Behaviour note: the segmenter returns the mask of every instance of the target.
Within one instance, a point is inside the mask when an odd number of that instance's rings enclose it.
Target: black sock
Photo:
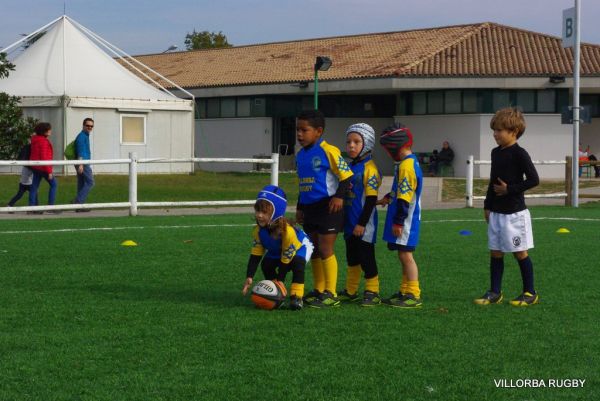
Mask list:
[[[528,293],[535,294],[534,286],[534,282],[533,265],[531,259],[527,257],[518,261],[520,268],[523,284],[523,291]]]
[[[495,293],[500,294],[501,290],[501,285],[504,268],[504,258],[498,258],[490,257],[490,269],[491,287],[491,291]]]

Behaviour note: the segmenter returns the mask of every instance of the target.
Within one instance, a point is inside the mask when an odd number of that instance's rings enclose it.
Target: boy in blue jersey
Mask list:
[[[396,163],[393,185],[390,193],[385,196],[379,203],[383,205],[389,205],[385,223],[383,239],[388,243],[388,249],[397,251],[403,270],[402,280],[399,292],[393,295],[388,299],[383,299],[384,303],[394,307],[405,308],[418,308],[422,306],[418,276],[418,267],[412,255],[417,246],[420,228],[420,216],[421,212],[420,203],[423,176],[418,160],[411,150],[413,139],[410,129],[400,124],[396,124],[383,130],[380,143]]]
[[[290,297],[290,309],[295,310],[302,309],[303,303],[302,298],[304,294],[304,269],[307,262],[310,258],[313,250],[313,246],[306,234],[300,229],[295,227],[284,217],[287,204],[287,199],[283,189],[273,185],[267,185],[259,193],[254,207],[257,225],[253,230],[253,244],[247,267],[246,279],[241,293],[245,295],[252,284],[257,268],[262,259],[261,267],[265,279],[284,282],[288,271],[292,271],[292,283],[289,291]]]
[[[314,289],[304,298],[308,306],[320,308],[338,306],[340,302],[337,298],[336,289],[338,267],[334,249],[337,233],[343,230],[343,200],[350,185],[351,170],[338,148],[327,143],[321,138],[326,123],[323,114],[317,110],[309,110],[301,113],[297,118],[296,130],[298,143],[302,146],[296,157],[299,186],[299,196],[296,217],[298,222],[302,224],[315,247],[315,251],[311,260],[313,273]]]
[[[352,160],[350,166],[353,173],[351,189],[347,194],[344,206],[345,223],[344,234],[346,245],[347,270],[346,287],[338,293],[338,298],[342,301],[359,301],[358,290],[362,269],[365,277],[365,289],[362,300],[360,305],[366,307],[380,304],[378,271],[375,256],[375,245],[377,233],[378,218],[376,208],[378,190],[381,183],[381,176],[372,158],[372,151],[375,141],[375,132],[369,124],[359,123],[350,126],[346,131],[346,152]]]

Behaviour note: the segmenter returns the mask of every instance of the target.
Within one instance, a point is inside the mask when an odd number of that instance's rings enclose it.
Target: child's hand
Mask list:
[[[248,290],[252,284],[253,283],[253,279],[250,277],[248,277],[245,281],[242,291],[242,294],[245,296],[247,294]]]
[[[304,216],[303,211],[297,209],[296,212],[296,222],[299,224],[303,224],[303,218]]]
[[[498,178],[497,181],[498,179],[499,184],[494,184],[493,186],[495,194],[500,196],[508,194],[507,193],[507,185],[502,179]]]
[[[338,212],[342,210],[343,206],[343,200],[342,198],[332,197],[329,203],[329,212],[330,214]]]
[[[389,203],[390,205],[391,201],[390,197],[386,195],[381,199],[379,199],[376,203],[376,205],[381,205],[379,206],[386,207]]]
[[[489,223],[490,210],[484,209],[484,217],[486,221],[486,223]]]
[[[365,231],[365,227],[357,224],[354,228],[353,231],[353,235],[358,237],[362,237],[363,236]]]
[[[403,230],[403,226],[401,225],[393,224],[392,227],[392,232],[395,237],[400,237],[402,234]]]

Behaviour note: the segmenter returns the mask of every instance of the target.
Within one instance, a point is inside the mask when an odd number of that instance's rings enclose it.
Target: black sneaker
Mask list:
[[[351,294],[345,289],[344,289],[339,292],[338,293],[337,298],[342,302],[354,302],[359,300],[359,298],[357,294]]]
[[[416,309],[421,307],[422,303],[421,299],[414,296],[413,294],[408,293],[399,298],[391,298],[387,300],[386,304],[387,304],[393,307],[407,309]]]
[[[308,293],[302,298],[304,302],[308,305],[313,302],[318,298],[319,298],[321,294],[318,290],[314,289]]]
[[[306,303],[311,307],[317,308],[321,308],[338,307],[341,302],[335,297],[333,295],[329,290],[325,290],[320,296],[310,303]]]
[[[292,295],[291,297],[290,295],[289,308],[289,309],[294,310],[301,310],[303,307],[303,302],[302,298],[295,296],[297,295]]]
[[[400,292],[398,292],[393,294],[388,298],[382,299],[382,303],[389,305],[395,300],[402,299],[404,295]]]
[[[474,300],[473,302],[478,305],[483,305],[498,304],[502,303],[503,299],[503,295],[502,292],[498,293],[492,292],[494,291],[489,290],[481,297]]]
[[[537,293],[533,294],[529,292],[525,292],[521,294],[521,295],[514,299],[509,302],[513,306],[521,307],[525,307],[537,304],[539,303],[539,296]]]
[[[366,307],[376,306],[381,304],[383,302],[382,301],[378,293],[370,291],[364,291],[363,298],[361,302],[361,306]]]

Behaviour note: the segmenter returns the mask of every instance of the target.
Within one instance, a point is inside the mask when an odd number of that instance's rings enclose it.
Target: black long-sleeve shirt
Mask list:
[[[516,144],[503,149],[499,147],[494,148],[491,153],[492,164],[491,165],[490,180],[486,197],[484,204],[484,209],[503,214],[512,214],[526,209],[524,194],[525,191],[538,185],[539,183],[539,176],[527,151]],[[494,192],[493,185],[500,184],[498,177],[507,184],[507,194],[503,195],[498,195]]]

